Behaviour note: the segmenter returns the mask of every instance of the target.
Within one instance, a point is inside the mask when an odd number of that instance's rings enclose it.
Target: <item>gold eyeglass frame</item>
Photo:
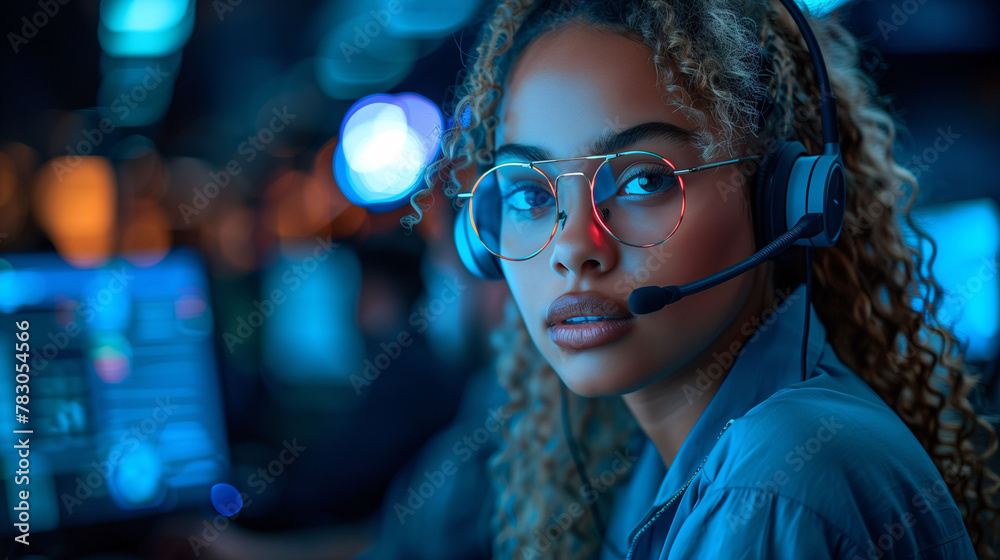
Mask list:
[[[530,259],[543,251],[553,239],[560,223],[566,216],[560,217],[557,189],[559,179],[566,176],[581,176],[588,180],[587,175],[581,171],[563,173],[557,176],[554,181],[541,169],[536,165],[574,161],[604,159],[589,178],[591,208],[594,216],[605,232],[618,242],[628,246],[640,248],[649,248],[663,243],[677,231],[683,218],[686,204],[686,197],[683,180],[678,176],[682,196],[681,213],[673,230],[661,241],[645,245],[638,245],[626,242],[619,238],[611,231],[598,211],[594,199],[594,189],[597,175],[606,163],[618,157],[629,155],[647,155],[661,160],[672,169],[675,176],[687,174],[762,157],[762,155],[752,155],[720,162],[716,162],[679,170],[670,161],[656,153],[639,150],[611,154],[544,160],[529,162],[509,162],[492,167],[480,176],[469,192],[456,194],[457,198],[468,199],[470,204],[477,188],[484,178],[500,168],[511,166],[530,168],[545,177],[556,203],[557,216],[547,241],[537,250],[529,256],[518,258],[503,256],[493,251],[483,240],[475,221],[471,207],[469,211],[469,218],[480,242],[489,252],[499,258],[511,261],[522,261]]]

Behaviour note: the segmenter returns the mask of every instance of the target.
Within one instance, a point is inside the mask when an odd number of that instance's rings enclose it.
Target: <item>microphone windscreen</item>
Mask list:
[[[662,309],[669,301],[663,288],[655,286],[647,286],[636,289],[629,295],[629,306],[632,312],[638,315],[648,314]]]

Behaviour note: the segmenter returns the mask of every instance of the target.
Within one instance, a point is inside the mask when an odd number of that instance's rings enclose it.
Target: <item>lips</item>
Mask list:
[[[632,330],[636,322],[635,317],[626,306],[594,292],[576,294],[567,294],[557,299],[550,305],[546,317],[546,325],[549,329],[550,339],[557,345],[567,349],[580,350],[597,347],[617,340]]]
[[[549,307],[546,317],[548,327],[564,323],[569,319],[589,317],[602,318],[606,320],[625,319],[632,319],[633,315],[627,306],[593,292],[586,292],[577,294],[566,294],[556,299]]]

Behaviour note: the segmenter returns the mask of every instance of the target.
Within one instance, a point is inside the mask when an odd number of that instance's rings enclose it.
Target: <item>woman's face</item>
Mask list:
[[[699,360],[741,313],[757,276],[749,273],[644,316],[631,315],[627,301],[634,287],[682,284],[713,274],[753,254],[753,230],[743,191],[745,181],[738,165],[729,165],[688,175],[684,179],[686,207],[679,229],[665,242],[650,248],[628,247],[611,238],[594,217],[589,182],[578,176],[563,176],[558,185],[559,210],[567,216],[544,251],[525,261],[502,261],[503,270],[520,313],[535,344],[567,385],[578,394],[589,396],[629,394]],[[693,131],[696,125],[663,101],[649,47],[627,37],[573,23],[538,37],[519,55],[511,70],[500,110],[496,146],[519,144],[553,159],[595,155],[590,148],[597,139],[647,123],[666,124],[644,128],[661,132],[641,135],[615,151],[642,150],[659,154],[681,169],[703,164],[689,137],[668,130]],[[548,313],[553,302],[565,294],[603,297],[632,318],[618,321],[600,321],[579,326],[551,325]],[[558,174],[580,170],[581,162],[557,163]],[[525,159],[517,156],[499,156],[496,163]],[[596,316],[607,311],[599,309],[585,314]],[[610,330],[611,336],[593,336]]]

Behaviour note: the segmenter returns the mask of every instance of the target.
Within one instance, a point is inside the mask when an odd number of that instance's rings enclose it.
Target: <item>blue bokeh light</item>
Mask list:
[[[101,19],[106,28],[112,31],[155,31],[172,27],[182,22],[187,11],[189,2],[185,0],[104,0],[101,5]]]
[[[42,301],[46,290],[44,276],[34,271],[5,269],[0,271],[0,313],[13,313],[22,306],[35,305]]]
[[[132,450],[124,450],[124,445],[116,446],[113,450],[114,455],[109,455],[108,461],[113,467],[109,481],[109,488],[113,497],[122,509],[131,509],[157,506],[164,498],[163,465],[154,447],[147,444],[139,444]],[[121,457],[117,464],[113,463],[115,456]]]
[[[480,7],[480,2],[465,0],[425,0],[421,2],[414,2],[404,6],[399,0],[381,0],[381,9],[374,11],[379,17],[378,22],[385,21],[385,26],[396,36],[430,39],[443,36],[454,32],[470,21]]]
[[[226,483],[221,483],[214,485],[211,489],[211,497],[213,505],[218,512],[223,516],[230,517],[236,514],[242,509],[243,505],[242,497],[237,489],[231,485]]]
[[[362,30],[370,22],[363,15],[342,22],[329,31],[320,42],[315,59],[315,69],[317,85],[329,98],[346,100],[359,98],[372,92],[389,89],[397,85],[411,72],[414,62],[419,56],[419,44],[411,39],[395,37],[383,32],[374,37]]]
[[[102,0],[100,8],[100,22],[98,30],[98,37],[103,50],[111,56],[128,57],[159,57],[175,52],[185,44],[191,35],[194,26],[195,2],[188,0]]]
[[[356,373],[355,365],[364,361],[364,339],[357,327],[357,305],[361,282],[361,265],[355,252],[345,245],[327,249],[318,259],[315,255],[316,245],[296,241],[280,252],[262,273],[261,299],[281,291],[284,295],[284,303],[275,307],[273,314],[261,331],[262,356],[267,369],[280,383],[273,387],[349,385],[351,375]],[[311,270],[304,279],[292,272],[297,268],[302,271]]]
[[[938,248],[932,270],[937,281],[946,293],[938,317],[947,325],[953,324],[956,334],[968,343],[966,358],[974,360],[989,360],[995,358],[1000,347],[1000,275],[998,271],[1000,248],[1000,209],[991,199],[980,199],[916,209],[912,213],[915,222],[933,238]],[[911,230],[904,227],[908,244],[916,245],[916,238]],[[931,244],[925,241],[921,246],[926,259],[930,256]],[[925,259],[923,266],[926,275],[928,267]],[[921,308],[918,299],[915,307]]]
[[[831,12],[842,5],[847,3],[848,0],[797,0],[798,5],[804,8],[808,13],[814,16],[822,16]]]
[[[335,178],[341,190],[352,203],[374,212],[390,211],[404,205],[415,188],[422,184],[424,170],[437,154],[443,125],[443,118],[438,107],[422,96],[407,93],[398,95],[376,94],[363,98],[353,105],[343,120],[333,163]]]

